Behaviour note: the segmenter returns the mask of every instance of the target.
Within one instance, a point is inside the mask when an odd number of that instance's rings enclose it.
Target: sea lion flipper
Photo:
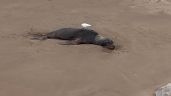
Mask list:
[[[79,43],[80,45],[79,40],[75,39],[77,40],[73,40],[64,42],[58,43],[61,45],[79,45]]]
[[[46,34],[42,33],[28,33],[27,35],[29,36],[31,40],[46,40],[47,38]]]
[[[64,45],[73,45],[68,41],[64,41],[66,42],[61,42],[57,44]]]

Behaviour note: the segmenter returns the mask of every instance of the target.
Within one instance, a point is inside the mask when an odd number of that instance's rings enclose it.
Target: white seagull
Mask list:
[[[81,26],[86,29],[90,29],[90,28],[92,25],[86,23],[82,23]]]

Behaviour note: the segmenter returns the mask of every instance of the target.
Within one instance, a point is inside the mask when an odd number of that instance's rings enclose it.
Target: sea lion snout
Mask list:
[[[112,44],[112,45],[105,46],[103,47],[111,50],[114,50],[115,49],[115,45]]]
[[[102,47],[112,50],[116,49],[115,48],[115,44],[114,46],[112,39],[111,41],[110,39],[106,41],[104,46]]]

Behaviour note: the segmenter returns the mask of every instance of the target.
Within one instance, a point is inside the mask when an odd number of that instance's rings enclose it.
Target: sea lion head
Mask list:
[[[112,40],[111,39],[100,36],[97,36],[96,40],[97,44],[103,46],[103,47],[108,49],[113,50],[115,49],[115,46]]]
[[[115,46],[112,40],[107,38],[101,41],[101,46],[104,46],[102,47],[112,50],[116,49],[115,48]]]

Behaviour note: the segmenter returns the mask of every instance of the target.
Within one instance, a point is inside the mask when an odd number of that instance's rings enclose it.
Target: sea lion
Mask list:
[[[90,44],[99,45],[103,47],[108,49],[113,50],[115,49],[115,46],[112,40],[108,38],[102,36],[95,31],[90,29],[80,28],[64,28],[54,31],[51,32],[46,34],[35,34],[33,37],[33,39],[45,40],[48,39],[54,39],[69,40],[66,42],[62,44],[64,45],[71,45],[86,44]]]

